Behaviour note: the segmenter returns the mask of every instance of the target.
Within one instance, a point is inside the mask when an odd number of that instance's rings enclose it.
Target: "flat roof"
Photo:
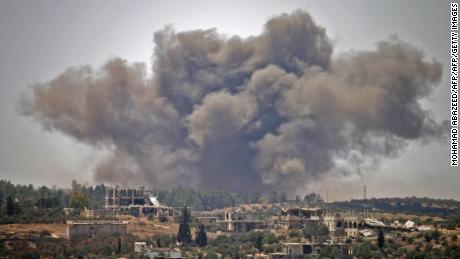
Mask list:
[[[102,224],[109,224],[126,225],[129,223],[125,221],[67,221],[66,223],[69,225],[85,225]]]

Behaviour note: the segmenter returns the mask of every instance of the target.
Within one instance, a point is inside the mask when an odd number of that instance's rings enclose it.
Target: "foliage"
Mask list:
[[[379,230],[378,235],[377,244],[380,249],[382,249],[384,246],[385,241],[384,234],[383,230]]]
[[[325,246],[325,247],[321,249],[319,254],[319,258],[340,258],[339,256],[341,255],[340,250],[339,252],[338,248],[331,246]]]
[[[264,233],[259,231],[250,231],[245,238],[247,241],[252,243],[254,248],[259,252],[262,250],[264,242]]]
[[[201,247],[205,247],[207,244],[207,236],[205,231],[204,226],[202,223],[199,227],[199,230],[195,241],[198,246]]]
[[[353,250],[353,255],[358,258],[368,259],[372,258],[374,253],[378,248],[377,246],[373,244],[368,241],[365,241],[355,246]]]
[[[73,191],[70,202],[69,206],[72,208],[76,209],[80,209],[89,208],[89,201],[85,194],[83,192],[79,191]]]
[[[329,203],[328,207],[339,209],[346,209],[359,210],[359,211],[372,209],[378,211],[396,213],[404,213],[418,215],[424,215],[446,217],[450,220],[447,223],[459,225],[460,223],[460,202],[452,199],[439,199],[411,197],[407,197],[405,198],[377,198],[356,200],[344,201]]]
[[[294,229],[295,230],[292,230],[288,232],[288,236],[291,238],[300,238],[302,236],[302,232],[299,231]]]
[[[19,204],[17,203],[12,195],[10,195],[7,197],[6,204],[6,215],[11,216],[15,215],[20,213],[21,210]]]
[[[160,235],[156,238],[155,242],[156,246],[161,248],[168,247],[176,242],[177,238],[176,236],[166,235]]]
[[[178,236],[177,237],[178,241],[185,245],[191,243],[192,239],[190,225],[190,216],[189,209],[185,206],[182,211],[182,215],[181,222],[179,226]]]
[[[311,239],[318,236],[323,237],[327,236],[329,233],[328,228],[323,224],[319,222],[313,221],[310,221],[306,222],[302,231],[303,236],[307,239]]]

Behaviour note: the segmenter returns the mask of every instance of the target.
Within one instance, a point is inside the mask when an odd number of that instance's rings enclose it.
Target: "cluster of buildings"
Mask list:
[[[151,192],[143,188],[135,189],[126,189],[109,187],[105,191],[104,205],[103,209],[92,210],[86,209],[80,211],[80,217],[84,218],[87,220],[71,221],[67,222],[66,234],[69,239],[80,237],[87,237],[94,238],[103,235],[117,234],[122,235],[127,234],[127,222],[116,220],[121,214],[128,214],[134,216],[147,216],[154,220],[165,222],[171,222],[176,221],[178,216],[176,208],[161,205],[157,199]],[[68,208],[64,208],[64,213],[68,214],[72,213],[72,209]]]
[[[403,224],[398,222],[387,225],[377,220],[369,218],[365,213],[359,213],[351,211],[343,211],[339,212],[328,209],[322,206],[310,206],[302,202],[289,202],[279,206],[279,215],[266,218],[260,218],[242,208],[230,208],[218,213],[208,212],[193,212],[194,220],[204,226],[206,230],[225,235],[235,235],[255,230],[268,230],[286,233],[294,229],[302,230],[307,223],[318,223],[327,228],[329,234],[327,240],[314,236],[305,242],[298,242],[282,243],[282,251],[268,255],[271,259],[296,258],[306,258],[305,256],[318,255],[323,248],[332,249],[345,257],[352,254],[349,240],[360,236],[371,238],[376,237],[377,233],[376,229],[388,228],[393,229],[400,229],[408,231],[425,231],[430,229],[424,226],[416,226],[414,222],[408,221]],[[117,234],[122,235],[127,234],[127,222],[116,220],[100,220],[108,215],[129,214],[135,216],[147,216],[154,220],[175,222],[179,218],[178,209],[161,205],[151,192],[144,189],[130,189],[108,188],[106,192],[103,210],[81,210],[81,216],[90,220],[68,222],[66,234],[69,239],[80,237],[94,238],[103,235]],[[158,251],[154,251],[148,248],[144,242],[135,242],[135,252],[150,253],[149,257],[156,258]],[[169,253],[168,258],[181,258],[180,251],[160,251]]]

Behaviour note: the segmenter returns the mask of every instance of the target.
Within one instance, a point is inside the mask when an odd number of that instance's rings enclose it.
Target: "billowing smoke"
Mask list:
[[[422,51],[397,39],[379,42],[375,50],[350,52],[332,59],[333,46],[324,29],[316,24],[307,12],[298,11],[272,18],[267,22],[261,35],[247,38],[226,37],[217,33],[215,29],[178,32],[168,27],[154,34],[153,75],[148,77],[143,64],[130,64],[119,58],[111,59],[98,70],[88,66],[68,69],[51,81],[34,85],[31,94],[21,99],[22,114],[36,118],[46,130],[56,130],[94,147],[110,150],[112,156],[95,168],[95,180],[119,184],[149,184],[156,187],[186,186],[228,189],[238,191],[275,189],[293,191],[319,179],[322,175],[359,172],[363,164],[377,164],[381,159],[397,157],[411,141],[429,141],[439,138],[445,129],[445,122],[436,122],[428,110],[422,108],[421,101],[432,93],[441,79],[442,67],[440,63],[426,59]]]

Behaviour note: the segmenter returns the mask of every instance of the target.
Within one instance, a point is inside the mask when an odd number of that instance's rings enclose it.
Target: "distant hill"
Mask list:
[[[331,208],[361,210],[368,210],[385,212],[400,213],[419,215],[425,215],[445,217],[457,216],[460,215],[460,202],[452,199],[439,199],[411,197],[407,197],[405,198],[377,198],[354,200],[328,203],[327,206]]]

